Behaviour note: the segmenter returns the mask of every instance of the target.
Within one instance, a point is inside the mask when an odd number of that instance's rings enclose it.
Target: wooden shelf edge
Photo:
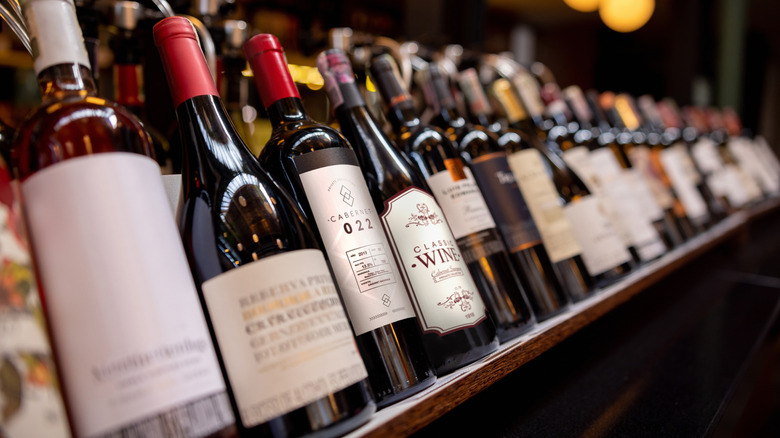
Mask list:
[[[412,397],[378,411],[367,424],[347,435],[350,438],[371,438],[383,436],[401,437],[410,435],[498,381],[507,375],[561,342],[686,264],[729,239],[753,220],[767,214],[780,206],[780,199],[771,199],[749,210],[736,212],[707,231],[654,261],[644,265],[615,284],[596,292],[592,296],[571,305],[567,311],[537,325],[529,332],[501,346],[499,350],[472,364],[438,379],[434,386]]]

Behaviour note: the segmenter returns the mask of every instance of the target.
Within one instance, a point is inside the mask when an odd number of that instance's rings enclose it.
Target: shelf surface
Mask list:
[[[751,221],[774,211],[778,205],[778,201],[769,201],[749,211],[737,212],[709,230],[651,263],[643,265],[614,285],[599,291],[582,301],[572,304],[567,311],[539,324],[530,332],[503,345],[498,351],[475,363],[440,378],[433,387],[415,396],[377,412],[368,424],[348,435],[349,437],[408,436],[421,429],[490,387],[495,383],[552,348],[564,342],[595,321],[603,317],[635,296],[660,282],[714,248],[729,240],[739,237]],[[467,424],[477,423],[472,415],[453,415],[446,416],[458,427],[451,428],[440,426],[441,432],[468,431],[473,434],[480,429],[459,429]],[[587,393],[575,392],[580,388],[572,387],[569,396],[582,398]],[[577,367],[575,357],[563,357],[562,361],[569,362],[569,367]],[[528,429],[519,435],[547,433],[541,430]],[[600,406],[599,413],[610,416],[610,406]],[[722,285],[729,284],[724,279],[714,277],[709,280]],[[726,301],[721,311],[728,311],[729,306],[740,304]],[[763,307],[771,312],[775,308],[767,304]],[[423,431],[423,435],[437,429],[433,427]],[[627,404],[624,400],[617,402],[616,407]],[[639,342],[635,347],[641,350],[645,347]],[[638,389],[625,394],[630,398]],[[458,422],[452,417],[465,418]],[[546,380],[555,380],[551,374]],[[438,420],[437,425],[448,421]],[[773,296],[773,291],[768,293],[767,297]],[[565,410],[566,406],[556,406]],[[517,397],[524,396],[518,392]]]

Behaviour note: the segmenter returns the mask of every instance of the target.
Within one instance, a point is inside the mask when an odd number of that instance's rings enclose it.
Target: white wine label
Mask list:
[[[699,185],[702,181],[702,177],[693,160],[686,145],[679,143],[671,147],[675,149],[680,162],[684,168],[687,178],[692,181],[694,185]]]
[[[602,209],[612,223],[616,232],[625,246],[634,244],[628,225],[623,222],[620,216],[623,206],[616,202],[611,191],[615,190],[611,185],[618,179],[621,169],[611,150],[602,148],[592,152],[584,146],[577,146],[564,152],[563,158],[566,163],[575,174],[580,177],[594,196],[598,198]]]
[[[519,71],[512,77],[512,81],[520,95],[522,103],[528,113],[532,117],[537,117],[543,114],[545,107],[544,103],[542,100],[538,83],[528,71]]]
[[[634,184],[636,180],[629,175],[620,165],[613,151],[607,148],[599,148],[591,153],[591,161],[599,176],[599,180],[603,186],[600,194],[609,204],[612,208],[608,216],[614,224],[627,234],[629,244],[634,246],[642,260],[648,260],[658,257],[665,251],[665,247],[652,223],[652,220],[640,201],[639,188]]]
[[[780,189],[780,175],[774,169],[774,155],[768,150],[768,146],[760,147],[756,147],[756,144],[749,139],[742,137],[738,137],[730,140],[728,144],[729,149],[738,161],[740,166],[752,177],[756,180],[764,193],[769,194],[777,193]],[[759,141],[759,145],[763,143]]]
[[[306,249],[269,256],[203,282],[202,289],[230,385],[234,395],[242,424],[246,427],[252,427],[294,410],[365,379],[367,374],[323,254],[319,250]]]
[[[74,430],[79,437],[105,434],[132,423],[225,390],[213,347],[171,210],[160,179],[159,166],[150,158],[136,154],[116,152],[96,154],[67,160],[40,171],[23,182],[21,186],[27,219],[45,299]]]
[[[496,227],[483,197],[470,169],[464,167],[460,159],[447,159],[446,163],[450,169],[432,175],[426,180],[443,211],[455,238],[459,239],[473,233]]]
[[[346,148],[331,148],[305,154],[294,159],[318,230],[323,242],[356,336],[403,319],[415,317],[414,310],[392,254],[390,247],[353,151]]]
[[[400,267],[409,285],[412,297],[423,331],[442,335],[460,329],[475,326],[487,317],[485,306],[442,211],[432,196],[416,187],[410,187],[385,202],[386,208],[382,215],[382,220]]]
[[[651,222],[663,219],[664,212],[653,193],[647,180],[641,172],[637,168],[624,169],[624,174],[627,182],[631,187],[635,197],[642,207],[646,215],[650,218]]]
[[[691,178],[685,164],[685,158],[680,152],[680,148],[670,147],[660,151],[660,160],[663,167],[689,218],[694,221],[700,218],[706,218],[708,214],[706,203],[696,187],[694,182]]]
[[[674,205],[674,199],[669,188],[664,184],[661,172],[660,163],[653,163],[653,152],[647,146],[635,146],[628,151],[627,154],[631,162],[633,167],[639,171],[645,180],[657,204],[664,210],[671,209]]]
[[[563,152],[563,159],[566,164],[585,184],[589,191],[593,193],[598,193],[601,189],[602,184],[592,162],[591,153],[585,146],[578,146],[569,149]]]
[[[552,262],[555,263],[572,257],[582,253],[582,249],[575,236],[571,223],[567,217],[563,207],[564,202],[558,193],[551,178],[549,169],[546,168],[540,152],[534,149],[528,149],[514,153],[508,157],[509,165],[514,175],[540,234],[545,248]]]
[[[762,158],[762,162],[766,165],[769,171],[777,175],[780,175],[780,161],[775,153],[770,147],[765,137],[757,135],[752,142],[754,147]]]
[[[582,257],[588,271],[591,275],[595,276],[631,260],[631,255],[616,234],[612,223],[605,213],[598,199],[591,195],[568,204],[565,208],[565,213],[572,225],[575,237],[583,247]]]
[[[723,163],[717,148],[718,148],[714,141],[706,137],[702,137],[695,143],[691,147],[691,155],[699,169],[706,175],[716,172],[723,168]]]
[[[70,436],[64,404],[56,382],[56,373],[49,343],[46,337],[42,311],[35,279],[26,242],[24,238],[18,210],[19,206],[12,197],[0,196],[0,276],[3,282],[0,304],[0,406],[3,406],[1,420],[3,433],[10,438],[21,437],[42,437],[65,438]],[[0,166],[0,182],[3,191],[11,192],[9,176],[4,167]]]

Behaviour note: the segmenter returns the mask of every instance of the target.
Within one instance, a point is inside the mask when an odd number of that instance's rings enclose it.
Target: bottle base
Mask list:
[[[441,377],[462,367],[472,363],[480,359],[497,350],[499,346],[499,340],[496,336],[493,341],[488,344],[473,348],[464,353],[448,357],[445,362],[435,367],[436,374]]]
[[[432,386],[437,381],[436,375],[432,373],[430,377],[423,380],[417,384],[406,389],[376,400],[376,404],[378,410],[398,402],[422,391]]]

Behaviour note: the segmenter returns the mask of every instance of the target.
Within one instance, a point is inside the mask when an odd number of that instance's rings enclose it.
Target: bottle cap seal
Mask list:
[[[246,41],[243,46],[243,50],[253,72],[257,89],[265,108],[267,108],[280,99],[294,97],[301,98],[289,71],[283,50],[277,38],[270,34],[259,34]]]
[[[159,22],[153,27],[154,40],[162,59],[174,106],[178,107],[181,103],[195,96],[206,95],[219,96],[204,57],[198,42],[197,35],[191,22],[183,17],[168,17]]]

